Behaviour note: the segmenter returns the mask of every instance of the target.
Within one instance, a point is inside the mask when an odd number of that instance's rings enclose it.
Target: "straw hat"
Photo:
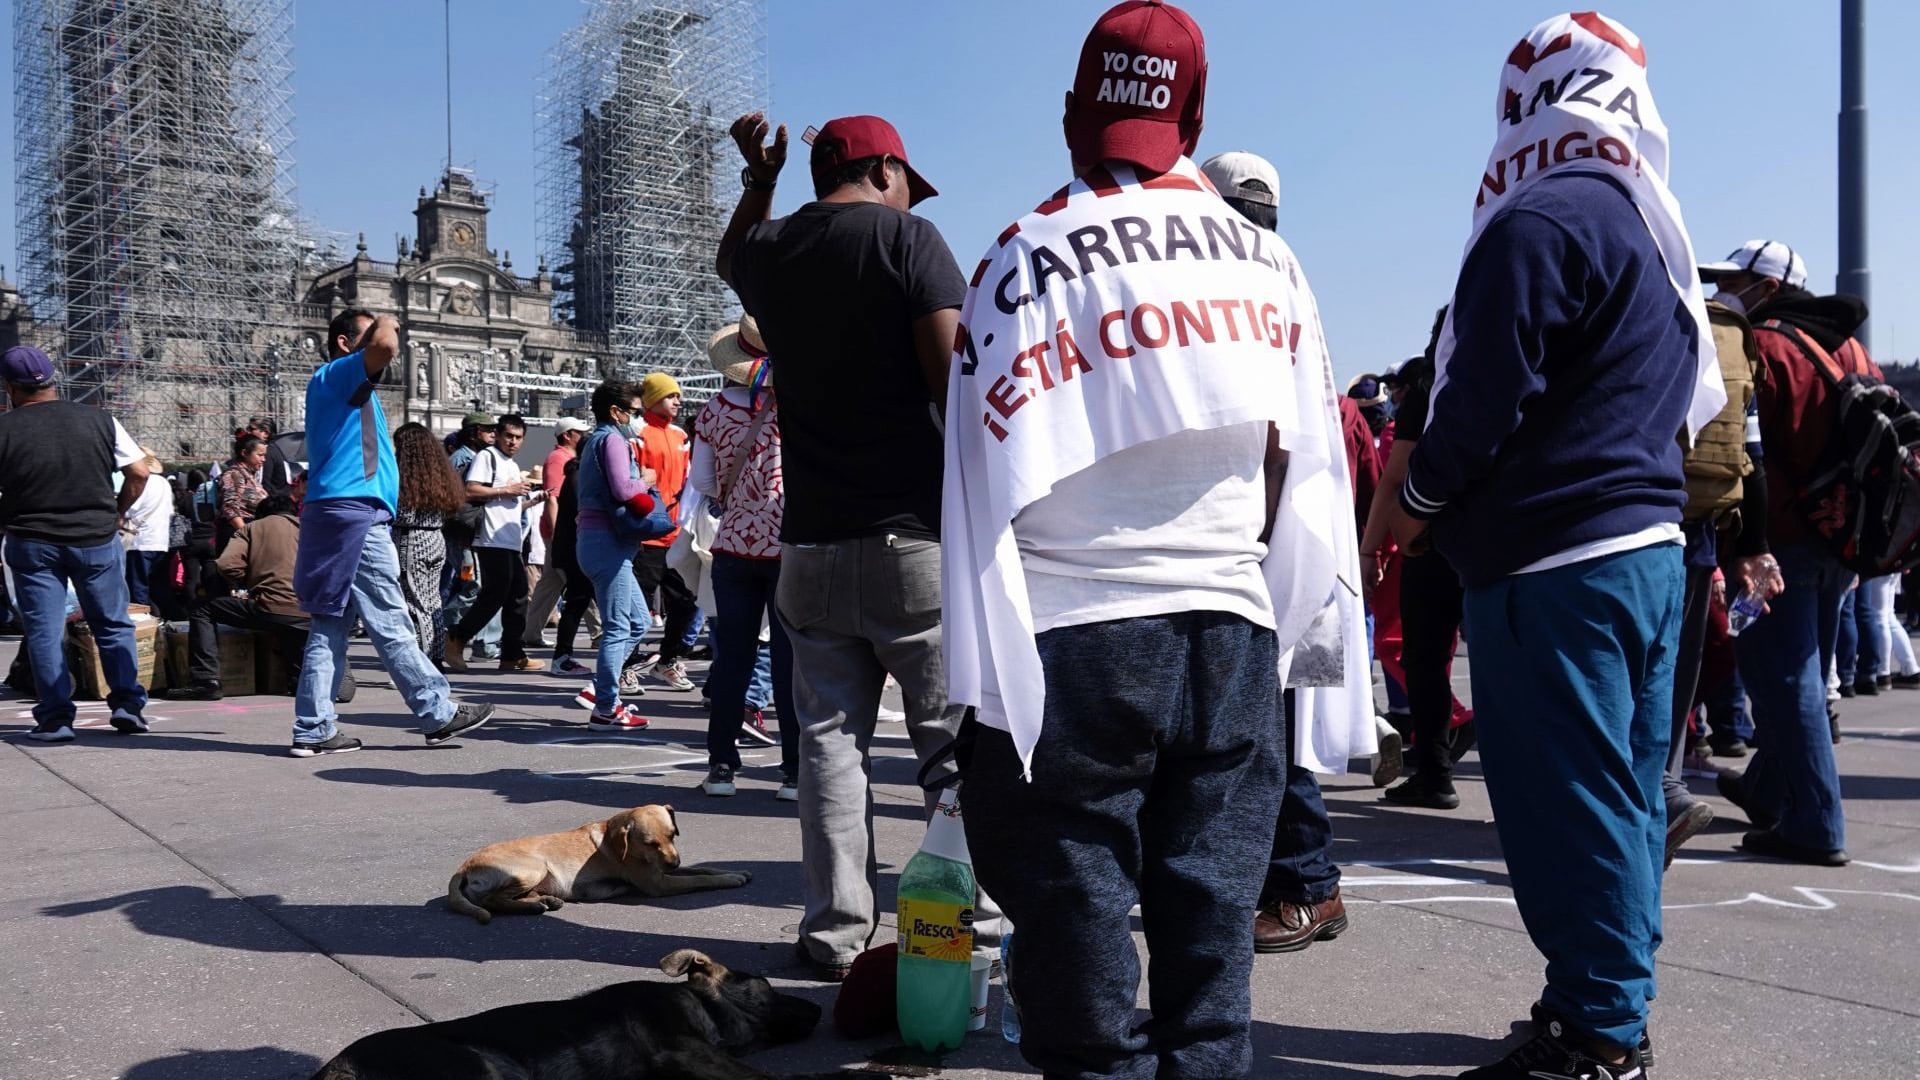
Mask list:
[[[742,385],[750,385],[754,375],[754,366],[765,359],[767,350],[752,316],[743,314],[738,322],[727,325],[713,335],[708,346],[709,359],[712,366],[727,382]]]

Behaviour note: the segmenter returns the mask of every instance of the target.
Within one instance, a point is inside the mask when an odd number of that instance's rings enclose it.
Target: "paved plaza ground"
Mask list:
[[[98,704],[85,708],[78,742],[50,747],[24,741],[30,703],[0,698],[0,1080],[300,1080],[360,1034],[534,999],[566,997],[626,978],[660,978],[658,959],[688,945],[830,1005],[832,988],[797,980],[790,949],[802,899],[794,805],[775,801],[777,750],[750,752],[737,798],[704,798],[704,717],[696,694],[653,689],[641,705],[655,723],[643,737],[599,737],[569,700],[578,680],[480,673],[455,678],[461,694],[498,702],[502,715],[473,738],[426,748],[364,643],[355,643],[361,695],[345,709],[345,730],[369,743],[363,753],[298,761],[286,755],[291,700],[272,696],[153,706],[151,735],[113,735]],[[1663,1079],[1920,1077],[1920,692],[1845,702],[1846,742],[1838,748],[1853,865],[1836,870],[1754,861],[1733,850],[1745,823],[1701,780],[1694,786],[1723,816],[1667,875],[1666,932],[1653,1030]],[[1462,808],[1453,814],[1388,808],[1361,774],[1326,781],[1352,928],[1298,955],[1259,957],[1255,977],[1256,1075],[1322,1080],[1378,1076],[1446,1076],[1493,1058],[1540,989],[1540,966],[1514,910],[1475,757],[1463,763]],[[444,909],[445,881],[463,856],[491,841],[563,829],[652,801],[676,806],[687,860],[753,871],[749,888],[632,904],[571,905],[554,914],[477,924]],[[910,752],[901,726],[882,724],[873,765],[882,909],[922,830]],[[845,1042],[824,1025],[811,1041],[754,1058],[767,1071],[806,1071],[885,1060],[897,1041]],[[993,1025],[945,1060],[942,1075],[958,1079],[1027,1072]]]

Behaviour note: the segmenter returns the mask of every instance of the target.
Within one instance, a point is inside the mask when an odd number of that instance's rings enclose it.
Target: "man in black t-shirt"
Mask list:
[[[936,417],[943,413],[949,358],[967,285],[937,229],[909,208],[937,192],[909,165],[899,135],[886,120],[865,115],[832,120],[814,138],[810,163],[816,198],[785,218],[771,219],[772,193],[788,149],[784,125],[768,146],[769,122],[756,112],[738,119],[731,130],[746,160],[742,196],[720,244],[716,267],[760,326],[779,386],[785,505],[777,605],[792,642],[794,688],[802,733],[800,803],[806,900],[798,947],[828,977],[842,975],[875,932],[865,749],[872,736],[885,677],[891,672],[903,689],[910,738],[923,762],[952,741],[960,713],[948,707],[940,638],[940,520],[944,445]]]
[[[55,368],[43,351],[18,345],[0,357],[0,372],[12,409],[0,416],[0,527],[6,534],[4,558],[14,577],[15,597],[25,623],[24,648],[31,658],[38,686],[31,739],[44,743],[73,740],[73,686],[64,651],[67,588],[71,586],[98,646],[113,728],[125,734],[145,733],[147,693],[139,681],[118,526],[147,483],[145,457],[119,422],[100,409],[59,399]],[[117,497],[110,476],[117,469],[125,480]]]

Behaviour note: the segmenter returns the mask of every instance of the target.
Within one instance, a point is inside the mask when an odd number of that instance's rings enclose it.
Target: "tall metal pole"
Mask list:
[[[1841,0],[1841,107],[1838,119],[1838,240],[1839,270],[1836,283],[1838,292],[1856,295],[1870,302],[1870,272],[1868,262],[1868,140],[1866,92],[1866,0]],[[1866,325],[1855,333],[1864,343],[1870,340]]]
[[[451,0],[445,0],[443,8],[446,110],[447,169],[450,174],[453,167],[453,116],[451,90],[451,23],[450,14]]]

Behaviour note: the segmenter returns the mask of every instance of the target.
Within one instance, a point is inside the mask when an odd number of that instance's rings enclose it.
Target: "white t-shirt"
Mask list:
[[[140,495],[129,509],[127,517],[134,530],[128,549],[138,552],[166,552],[170,546],[170,524],[173,516],[172,489],[163,477],[155,475],[149,478]]]
[[[116,469],[124,468],[137,461],[143,460],[145,456],[133,438],[118,420],[113,419],[114,441],[114,463]]]
[[[492,499],[482,504],[484,511],[484,523],[472,547],[501,548],[517,551],[522,548],[524,538],[523,517],[519,506],[520,496],[507,495]],[[524,474],[517,464],[492,447],[488,447],[478,452],[468,468],[465,479],[490,488],[508,487],[524,479]]]
[[[1260,566],[1268,548],[1259,538],[1266,520],[1266,494],[1262,468],[1267,442],[1267,422],[1261,421],[1208,430],[1189,430],[1117,452],[1066,478],[1014,517],[1013,528],[1027,582],[1034,631],[1140,616],[1202,610],[1230,612],[1271,630],[1275,624],[1271,596]]]

